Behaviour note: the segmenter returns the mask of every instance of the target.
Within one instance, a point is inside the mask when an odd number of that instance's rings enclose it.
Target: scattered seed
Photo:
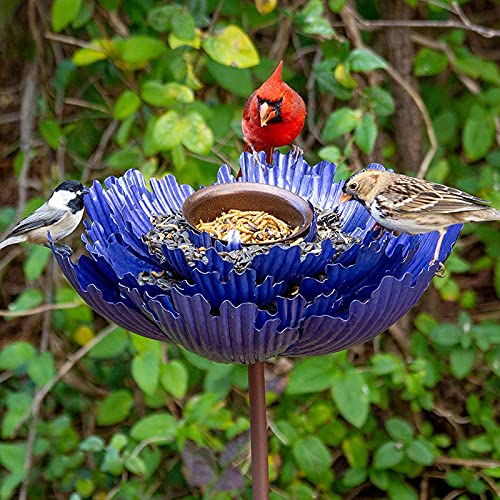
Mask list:
[[[180,213],[166,215],[154,214],[150,219],[153,227],[147,234],[143,235],[143,240],[151,254],[157,257],[160,263],[165,263],[164,246],[170,250],[178,249],[182,251],[188,264],[194,266],[197,261],[208,263],[206,255],[207,248],[203,246],[197,247],[191,240],[192,230]],[[242,243],[248,238],[248,245],[237,250],[225,251],[218,252],[221,258],[231,263],[237,272],[241,272],[252,266],[254,258],[258,255],[268,253],[271,247],[259,244],[270,240],[276,230],[280,231],[280,224],[276,221],[272,228],[266,224],[267,217],[265,212],[257,211],[251,211],[245,215],[246,222],[245,231],[240,232]],[[360,243],[359,239],[341,232],[342,223],[337,213],[333,211],[317,212],[317,232],[313,240],[308,242],[302,237],[277,244],[283,247],[299,246],[302,260],[309,254],[318,255],[322,252],[322,241],[330,239],[336,251],[332,261],[355,244]],[[139,273],[138,280],[140,284],[158,285],[161,289],[169,291],[185,278],[168,271],[155,272],[157,271]],[[219,230],[221,237],[234,227],[221,227]],[[298,288],[293,287],[286,296],[292,297],[298,293]],[[224,220],[230,220],[235,214],[228,213],[223,215]],[[281,235],[279,239],[285,237]]]

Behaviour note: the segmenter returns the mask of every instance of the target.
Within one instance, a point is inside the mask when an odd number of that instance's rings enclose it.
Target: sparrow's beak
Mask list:
[[[273,106],[270,106],[267,102],[263,102],[260,106],[260,119],[261,127],[265,127],[271,119],[273,119],[276,115],[276,111]]]
[[[342,204],[346,202],[351,200],[352,198],[352,196],[346,193],[342,193],[342,194],[339,199],[339,204]]]

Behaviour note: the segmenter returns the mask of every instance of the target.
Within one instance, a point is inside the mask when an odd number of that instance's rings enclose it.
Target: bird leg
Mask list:
[[[444,237],[446,233],[445,231],[439,231],[439,236],[434,253],[432,261],[430,263],[431,266],[437,263],[439,263],[438,270],[437,268],[436,274],[441,274],[444,270],[444,265],[441,261],[440,263],[439,257],[440,251]]]
[[[377,240],[381,239],[386,229],[377,222],[375,222],[370,230],[374,232],[376,231],[379,233],[372,239]]]
[[[251,150],[253,159],[254,161],[254,165],[259,165],[262,167],[260,168],[265,168],[265,166],[260,160],[259,153],[255,148],[253,144],[248,142],[247,144],[248,144]]]
[[[291,149],[291,152],[294,157],[294,162],[296,163],[301,155],[302,157],[304,153],[304,152],[301,148],[294,144],[292,144],[290,145]]]

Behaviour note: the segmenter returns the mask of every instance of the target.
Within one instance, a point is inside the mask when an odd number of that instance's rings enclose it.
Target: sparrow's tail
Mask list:
[[[489,221],[500,220],[500,210],[492,208],[486,208],[481,210],[473,211],[468,212],[467,222],[478,222]]]
[[[26,239],[24,235],[20,235],[18,236],[12,236],[5,239],[4,241],[0,242],[0,250],[4,248],[5,247],[25,241]]]

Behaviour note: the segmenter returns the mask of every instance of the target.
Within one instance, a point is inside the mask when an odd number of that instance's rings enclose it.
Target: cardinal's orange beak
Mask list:
[[[273,106],[270,106],[267,102],[263,102],[260,106],[260,119],[261,127],[265,127],[271,119],[273,119],[276,115],[276,111]]]
[[[351,200],[352,198],[352,196],[346,193],[342,193],[342,194],[339,199],[339,204],[342,204],[346,202]]]

